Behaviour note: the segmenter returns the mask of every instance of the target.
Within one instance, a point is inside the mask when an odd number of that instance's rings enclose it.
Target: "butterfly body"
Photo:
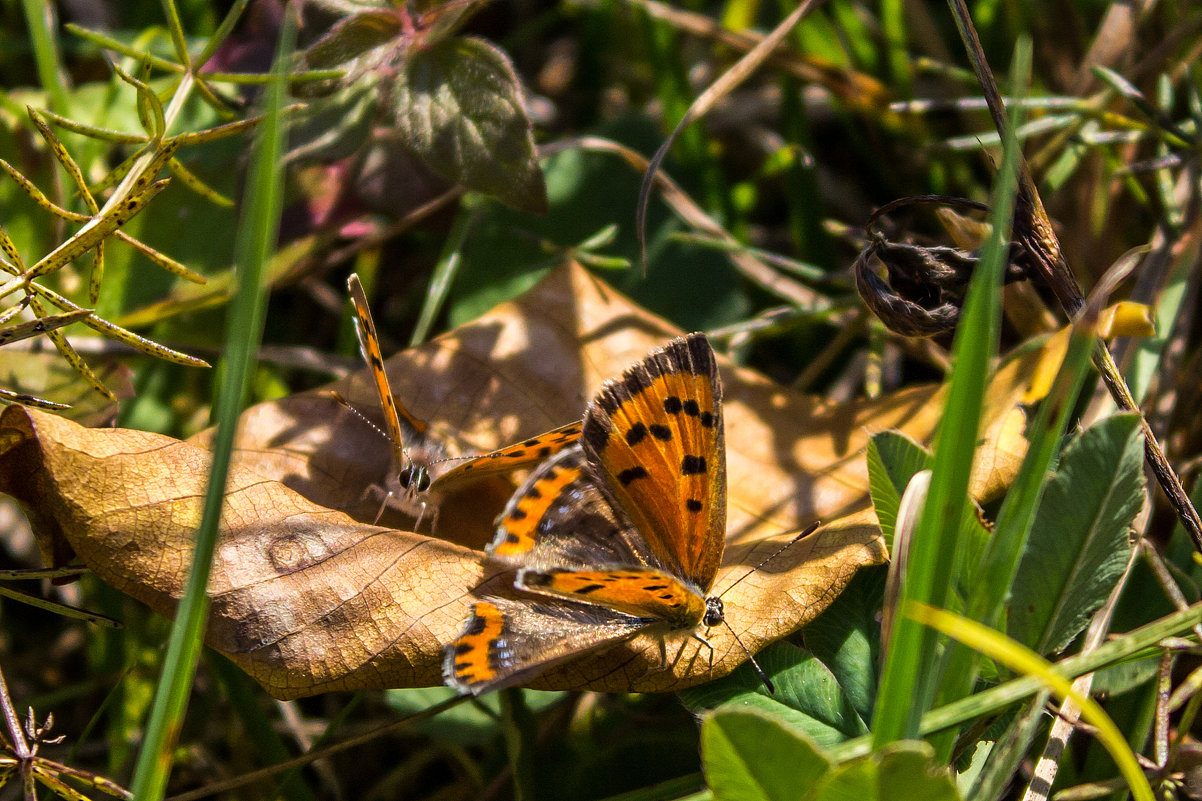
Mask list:
[[[494,539],[487,549],[492,560],[517,570],[513,585],[523,597],[486,597],[473,604],[460,636],[445,649],[444,676],[449,684],[465,692],[478,693],[532,679],[553,665],[645,634],[661,637],[684,634],[704,641],[695,630],[723,622],[722,602],[709,594],[723,554],[725,534],[725,457],[720,380],[714,355],[703,335],[695,333],[656,350],[599,391],[584,416],[580,442],[539,465],[500,514]]]
[[[383,481],[384,499],[381,512],[385,506],[393,507],[415,519],[417,529],[428,514],[433,528],[437,526],[439,506],[443,498],[479,478],[528,467],[570,445],[579,438],[581,423],[572,423],[498,450],[470,457],[450,456],[444,444],[445,439],[430,424],[411,413],[391,391],[379,339],[366,297],[357,275],[352,274],[348,280],[348,287],[355,311],[355,326],[364,359],[368,366],[384,420],[383,432],[391,447],[393,467]]]

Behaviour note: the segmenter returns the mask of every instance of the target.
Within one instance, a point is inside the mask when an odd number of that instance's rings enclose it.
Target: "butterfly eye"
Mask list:
[[[723,602],[718,597],[710,597],[706,599],[706,608],[703,620],[704,625],[708,627],[714,627],[724,623],[724,609]]]
[[[417,492],[424,492],[429,489],[432,482],[426,469],[420,466],[410,464],[401,470],[399,474],[399,482],[403,488]]]

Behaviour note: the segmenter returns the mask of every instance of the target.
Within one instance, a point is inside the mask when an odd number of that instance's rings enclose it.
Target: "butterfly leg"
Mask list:
[[[711,642],[703,636],[695,631],[691,633],[691,638],[697,641],[707,648],[709,653],[709,668],[712,673],[715,652]]]
[[[431,535],[435,535],[437,531],[440,510],[437,505],[430,505],[423,500],[421,514],[419,515],[415,529],[420,528],[420,524],[428,509],[429,512],[430,528]]]
[[[388,491],[384,495],[374,519],[373,520],[373,525],[377,525],[384,512],[388,507],[390,502],[394,495],[393,491]],[[365,491],[365,495],[371,493],[372,489],[383,489],[372,486]]]

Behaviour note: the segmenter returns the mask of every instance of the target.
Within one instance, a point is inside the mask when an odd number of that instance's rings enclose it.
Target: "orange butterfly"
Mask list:
[[[520,599],[487,597],[473,604],[459,636],[444,649],[444,678],[450,686],[473,695],[529,680],[557,663],[631,638],[643,631],[694,633],[699,624],[710,627],[724,623],[723,601],[708,594],[723,556],[726,520],[725,451],[720,378],[713,352],[704,335],[697,333],[672,341],[606,384],[586,410],[580,442],[541,464],[516,493],[498,519],[498,528],[488,551],[493,560],[518,568],[514,586],[527,594]]]
[[[391,392],[378,337],[365,294],[357,275],[353,273],[348,280],[348,287],[356,315],[355,322],[362,353],[370,370],[384,416],[384,434],[391,446],[395,469],[385,479],[386,505],[392,505],[416,520],[415,528],[420,527],[423,517],[431,510],[431,526],[436,528],[439,502],[449,492],[480,477],[508,472],[533,465],[578,441],[582,424],[575,422],[495,451],[470,457],[450,457],[430,426],[410,413]],[[336,398],[344,405],[349,406],[337,393]]]

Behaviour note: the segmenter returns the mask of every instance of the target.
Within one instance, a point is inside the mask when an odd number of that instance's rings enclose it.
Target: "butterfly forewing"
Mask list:
[[[665,572],[648,568],[629,568],[606,570],[521,570],[514,584],[519,589],[601,606],[652,622],[665,621],[672,629],[691,628],[700,622],[706,610],[705,599]]]
[[[619,380],[609,382],[590,405],[585,418],[581,442],[587,456],[602,468],[602,477],[617,506],[625,512],[664,568],[707,591],[721,562],[725,533],[725,459],[720,379],[714,355],[704,335],[693,334],[673,342],[630,369]]]
[[[656,351],[601,390],[587,410],[578,443],[572,442],[534,470],[501,514],[489,553],[493,559],[517,570],[514,587],[528,598],[485,597],[474,605],[458,638],[447,647],[443,671],[447,682],[464,692],[478,693],[524,681],[560,661],[627,640],[643,631],[691,630],[720,618],[720,602],[705,597],[722,558],[725,528],[725,466],[720,381],[714,356],[704,336],[696,333]]]
[[[391,390],[386,371],[377,333],[364,290],[356,273],[348,278],[348,288],[355,310],[355,326],[363,357],[369,368],[384,417],[386,430],[398,472],[406,468],[405,441],[401,426],[402,418],[415,432],[422,433],[426,428],[425,423],[412,417],[397,401]]]
[[[450,468],[445,472],[431,471],[434,479],[441,489],[489,475],[501,474],[536,465],[577,442],[581,431],[581,423],[576,421],[507,447],[466,460],[445,462]]]

